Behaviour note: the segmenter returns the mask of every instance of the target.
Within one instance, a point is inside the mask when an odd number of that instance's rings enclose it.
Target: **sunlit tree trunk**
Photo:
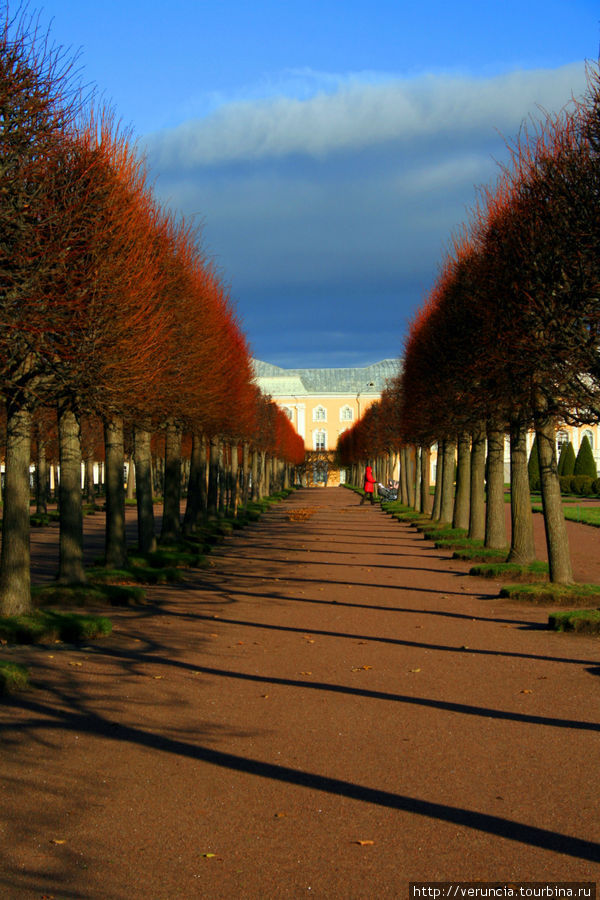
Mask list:
[[[553,420],[542,413],[536,411],[535,422],[540,468],[541,488],[550,576],[551,582],[565,584],[573,583],[573,578],[569,545],[564,516],[558,476],[555,446],[555,424]]]
[[[430,446],[425,447],[421,447],[421,481],[420,504],[420,511],[425,514],[431,514],[432,500],[430,492],[430,473],[431,455]]]
[[[471,459],[470,436],[464,433],[459,435],[457,457],[457,466],[456,489],[452,527],[468,530],[469,525],[470,499],[470,465]]]
[[[440,512],[440,521],[444,523],[451,523],[453,516],[454,492],[454,481],[455,459],[456,443],[446,439],[443,443],[443,466],[442,489]]]
[[[441,507],[442,488],[443,476],[444,459],[443,450],[443,442],[438,440],[437,445],[436,472],[432,514],[432,519],[439,522]]]
[[[486,496],[486,520],[485,547],[492,549],[505,549],[507,542],[505,516],[504,493],[504,431],[491,423],[487,430]]]
[[[485,478],[486,456],[486,436],[484,428],[481,424],[473,430],[471,437],[470,487],[469,539],[483,541],[485,537]]]
[[[510,429],[511,476],[511,547],[507,561],[525,565],[531,563],[535,558],[535,550],[528,467],[526,436],[526,430],[518,419],[511,420]]]

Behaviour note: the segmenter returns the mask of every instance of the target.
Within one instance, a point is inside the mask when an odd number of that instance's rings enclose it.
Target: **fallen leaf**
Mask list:
[[[213,853],[205,853],[201,855],[204,857],[202,858],[215,858],[217,854]]]
[[[351,842],[360,846],[367,846],[374,845],[374,841],[372,840],[354,840],[356,841]]]
[[[269,694],[263,694],[265,695],[261,695],[261,698],[265,699],[269,698]]]
[[[77,667],[81,667],[83,663],[79,662],[70,661],[69,664],[70,666]]]
[[[534,692],[530,689],[524,689],[520,691],[520,693],[525,694],[531,694]]]
[[[421,671],[421,668],[415,668],[408,670],[413,673],[417,673]]]
[[[163,676],[161,675],[155,675],[152,677],[156,680],[159,680],[163,678]]]
[[[300,674],[304,676],[308,676],[312,675],[312,672],[310,671],[303,671],[298,674]]]
[[[283,812],[278,812],[280,813],[276,813],[274,817],[277,818],[281,818],[286,817],[287,814]]]
[[[51,839],[50,842],[51,844],[60,845],[67,843],[65,839]]]

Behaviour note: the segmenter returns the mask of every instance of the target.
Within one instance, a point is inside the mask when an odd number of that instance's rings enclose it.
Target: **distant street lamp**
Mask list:
[[[357,394],[357,398],[358,419],[359,421],[361,417],[360,402],[360,398],[363,388],[361,387]],[[374,382],[369,382],[364,385],[364,387],[369,388],[374,387]]]

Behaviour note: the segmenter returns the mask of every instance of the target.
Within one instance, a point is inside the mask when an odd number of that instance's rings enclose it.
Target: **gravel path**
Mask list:
[[[600,638],[552,634],[544,628],[548,611],[498,600],[498,585],[466,576],[467,566],[436,550],[414,530],[365,505],[348,490],[304,489],[270,510],[258,523],[231,537],[212,555],[210,569],[192,573],[185,585],[151,588],[147,607],[110,613],[116,628],[110,639],[82,648],[61,645],[3,650],[31,667],[35,689],[1,704],[0,895],[9,899],[53,897],[58,900],[164,900],[316,897],[355,900],[408,896],[408,881],[596,881],[600,878],[599,751],[600,715]],[[598,531],[574,524],[570,530],[578,579],[598,580]],[[36,537],[37,578],[47,577],[56,529]]]

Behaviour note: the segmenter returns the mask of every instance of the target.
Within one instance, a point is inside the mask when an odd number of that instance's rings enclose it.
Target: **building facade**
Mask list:
[[[340,484],[340,471],[334,464],[334,454],[339,436],[361,418],[369,406],[378,400],[387,383],[399,373],[399,359],[386,359],[369,366],[352,368],[322,368],[286,369],[258,360],[253,360],[256,382],[262,392],[270,396],[286,414],[297,432],[304,440],[308,464],[306,474],[306,483],[330,486]]]

